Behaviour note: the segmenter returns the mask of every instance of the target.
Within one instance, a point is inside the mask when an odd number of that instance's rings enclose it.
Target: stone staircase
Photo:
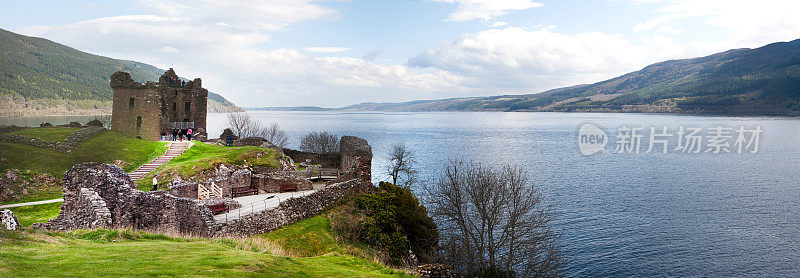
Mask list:
[[[129,175],[133,181],[137,181],[161,165],[166,163],[171,160],[171,159],[180,155],[190,146],[190,142],[186,141],[184,142],[171,142],[168,149],[165,154],[157,158],[149,163],[143,165]]]

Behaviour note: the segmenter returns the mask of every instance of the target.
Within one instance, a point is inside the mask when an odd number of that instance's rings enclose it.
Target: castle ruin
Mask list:
[[[201,79],[197,78],[192,81],[184,82],[176,74],[171,67],[160,77],[158,82],[148,82],[144,84],[133,81],[129,73],[118,71],[111,76],[110,86],[113,90],[112,123],[112,129],[146,140],[159,140],[161,132],[169,133],[174,129],[186,129],[191,128],[194,136],[199,139],[207,138],[206,129],[207,105],[208,91],[201,87]]]

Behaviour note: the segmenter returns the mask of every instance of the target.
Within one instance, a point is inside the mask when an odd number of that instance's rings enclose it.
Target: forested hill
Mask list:
[[[0,29],[0,101],[0,116],[45,115],[94,114],[110,112],[110,102],[112,98],[112,91],[109,85],[109,78],[115,71],[127,71],[137,82],[157,81],[163,70],[147,64],[132,61],[120,60],[86,53],[45,39],[26,36]],[[209,112],[223,112],[239,109],[219,94],[209,93]]]
[[[411,111],[578,111],[601,112],[653,112],[737,115],[782,115],[795,116],[800,115],[800,39],[789,42],[780,42],[753,49],[734,49],[704,57],[666,61],[650,65],[640,70],[598,83],[561,88],[534,94],[410,101],[401,103],[364,103],[332,110]],[[273,110],[281,108],[266,108]]]

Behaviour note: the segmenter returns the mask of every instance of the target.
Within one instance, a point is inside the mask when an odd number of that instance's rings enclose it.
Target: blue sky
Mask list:
[[[0,28],[28,35],[47,38],[90,53],[148,63],[163,68],[172,67],[186,78],[202,77],[206,87],[243,106],[293,106],[297,105],[340,106],[370,101],[378,102],[538,92],[559,87],[600,81],[662,60],[701,56],[733,48],[756,47],[769,43],[800,38],[800,18],[793,14],[800,6],[794,1],[648,0],[542,1],[518,0],[330,1],[287,0],[267,1],[252,0],[242,1],[204,0],[170,1],[140,0],[130,1],[6,1],[0,4]]]

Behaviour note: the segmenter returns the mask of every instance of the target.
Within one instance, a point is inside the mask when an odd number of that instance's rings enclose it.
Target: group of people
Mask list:
[[[162,130],[161,135],[162,141],[168,141],[166,140],[177,141],[182,141],[184,140],[191,141],[192,135],[192,130],[193,129],[190,128],[186,129],[172,129],[170,134],[166,134],[166,130]]]

